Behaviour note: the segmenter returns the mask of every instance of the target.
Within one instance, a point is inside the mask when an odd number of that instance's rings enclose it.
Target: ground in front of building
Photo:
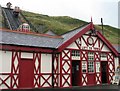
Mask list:
[[[120,91],[120,85],[99,85],[95,86],[86,86],[78,87],[80,86],[75,86],[71,88],[46,88],[38,89],[40,88],[32,89],[24,89],[10,90],[11,89],[3,90],[1,91]]]

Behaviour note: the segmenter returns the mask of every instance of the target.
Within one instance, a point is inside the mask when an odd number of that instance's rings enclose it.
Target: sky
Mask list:
[[[0,4],[2,7],[6,7],[6,3],[9,2],[13,3],[12,4],[12,7],[18,6],[23,10],[29,11],[33,12],[47,15],[52,16],[68,16],[82,20],[89,22],[91,21],[91,16],[93,20],[94,25],[95,24],[101,24],[101,18],[103,18],[103,24],[106,25],[110,25],[114,27],[118,28],[118,3],[120,0],[0,0]]]

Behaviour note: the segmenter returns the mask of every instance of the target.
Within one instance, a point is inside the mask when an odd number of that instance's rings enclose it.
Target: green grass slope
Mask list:
[[[42,31],[43,33],[49,30],[51,30],[55,32],[55,33],[59,35],[64,33],[68,31],[83,25],[86,24],[87,24],[87,22],[76,19],[66,16],[58,16],[54,17],[56,16],[51,16],[39,14],[28,12],[22,11],[22,12],[26,18],[30,21],[31,21],[31,22],[34,26],[40,28],[38,29],[40,33]]]
[[[33,25],[37,28],[37,32],[39,32],[40,34],[40,32],[44,33],[49,30],[51,30],[55,33],[59,35],[63,34],[63,33],[67,32],[76,28],[84,25],[88,23],[88,22],[83,21],[78,19],[72,18],[68,16],[51,16],[40,14],[30,12],[26,11],[22,11],[22,13],[26,18],[26,19],[30,21],[31,24],[32,22],[32,26]],[[119,33],[120,29],[118,29],[108,25],[104,25],[104,36],[113,44],[118,44],[118,41],[120,44],[120,40],[119,36],[120,32]],[[95,25],[96,30],[102,31],[101,30],[101,26],[99,25]],[[2,23],[3,27],[4,27],[4,26],[3,22],[4,23],[3,19],[0,19],[0,26]],[[20,18],[24,23],[25,21],[23,18],[23,17],[20,16]],[[36,31],[32,29],[30,29],[33,31]],[[1,15],[0,18],[3,18]]]
[[[85,24],[87,24],[87,22],[77,19],[69,17],[70,16],[51,16],[39,14],[29,12],[23,11],[22,12],[26,18],[30,21],[31,21],[31,22],[34,26],[38,27],[38,28],[39,31],[37,32],[41,32],[42,31],[43,33],[49,30],[51,30],[55,32],[56,34],[60,35],[75,28],[79,27]],[[119,40],[120,41],[119,35],[117,34],[120,34],[120,33],[118,33],[120,30],[111,26],[107,25],[104,25],[104,36],[113,44],[118,44],[118,41],[120,44]],[[101,31],[102,29],[103,28],[99,25],[95,25],[96,29],[97,30]],[[39,28],[41,26],[43,27],[41,28]]]
[[[113,44],[120,44],[120,39],[119,35],[120,33],[120,29],[116,28],[113,27],[108,25],[104,25],[103,28],[103,34],[107,39],[108,40]],[[102,27],[99,25],[97,25],[95,26],[97,30],[102,31]]]

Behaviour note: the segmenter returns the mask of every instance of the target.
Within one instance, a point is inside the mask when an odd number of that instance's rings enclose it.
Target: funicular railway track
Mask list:
[[[7,28],[11,29],[12,30],[17,30],[18,28],[22,23],[22,22],[19,17],[15,17],[13,13],[13,9],[10,9],[2,7],[2,12],[4,17],[7,22]],[[34,27],[28,19],[20,12],[19,14],[26,22],[27,23],[29,24],[32,29],[32,30],[37,31],[39,30],[35,28],[37,27]]]
[[[19,18],[15,17],[14,17],[13,13],[13,9],[3,8],[2,6],[2,11],[4,16],[7,21],[8,28],[12,30],[16,30],[22,23]]]

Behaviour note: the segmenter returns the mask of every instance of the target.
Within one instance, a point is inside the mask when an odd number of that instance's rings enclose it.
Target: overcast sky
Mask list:
[[[118,27],[118,1],[120,1],[120,0],[0,0],[1,7],[2,6],[6,6],[6,5],[7,2],[11,2],[13,7],[16,6],[18,6],[23,10],[29,11],[42,14],[53,16],[70,16],[74,18],[75,18],[89,22],[90,22],[92,16],[94,24],[99,24],[101,23],[100,19],[103,18],[103,21],[105,25],[111,25],[115,27]]]

